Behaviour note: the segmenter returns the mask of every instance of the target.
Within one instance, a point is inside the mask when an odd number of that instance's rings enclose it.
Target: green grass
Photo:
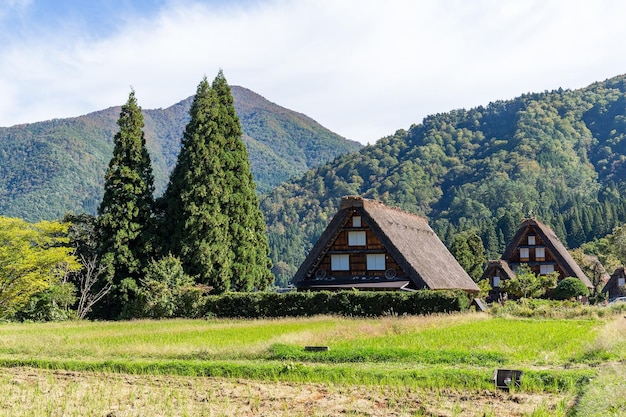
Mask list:
[[[391,317],[372,319],[353,319],[329,317],[271,320],[179,320],[112,322],[29,323],[0,325],[0,366],[9,367],[22,366],[80,371],[119,372],[133,374],[165,374],[191,376],[217,376],[281,381],[375,385],[399,385],[429,388],[493,389],[491,378],[495,368],[523,369],[521,392],[550,392],[577,391],[596,375],[598,362],[616,358],[623,354],[626,343],[606,342],[615,339],[606,333],[608,319],[565,320],[549,319],[493,318],[480,314],[421,317]],[[304,352],[305,345],[325,345],[331,347],[328,352]]]
[[[588,388],[581,397],[574,410],[576,416],[595,417],[614,417],[626,415],[626,365],[614,363],[605,366],[596,379],[593,380]]]
[[[587,354],[584,347],[594,341],[598,330],[602,327],[604,322],[597,320],[536,320],[495,318],[495,319],[458,323],[443,323],[439,326],[418,331],[413,331],[409,328],[400,330],[400,334],[390,334],[373,337],[366,334],[356,337],[321,338],[315,342],[328,345],[331,349],[327,352],[305,352],[299,345],[272,345],[270,358],[319,362],[366,362],[407,361],[431,364],[463,364],[488,366],[503,365],[529,366],[554,365],[562,365]]]
[[[331,317],[306,321],[293,319],[253,321],[213,320],[173,320],[151,321],[147,320],[123,322],[77,322],[8,324],[0,325],[0,356],[24,357],[31,358],[134,359],[139,358],[172,359],[199,357],[204,359],[225,358],[256,357],[266,346],[270,342],[282,336],[296,336],[301,333],[322,332],[337,325]]]

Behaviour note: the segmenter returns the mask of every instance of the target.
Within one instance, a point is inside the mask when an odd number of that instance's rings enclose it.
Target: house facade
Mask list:
[[[527,265],[536,275],[546,275],[554,272],[558,273],[558,281],[568,277],[579,278],[590,290],[594,286],[577,263],[573,259],[561,241],[549,227],[535,219],[527,218],[522,221],[515,236],[511,239],[499,261],[490,261],[482,279],[489,279],[492,287],[489,296],[490,302],[502,298],[501,284],[504,280],[513,278],[518,267],[523,264]]]
[[[507,296],[502,291],[501,285],[503,281],[514,278],[516,274],[511,268],[505,260],[499,259],[501,260],[490,260],[484,273],[481,279],[487,279],[491,287],[487,296],[487,301],[503,301],[503,297]]]
[[[626,296],[626,274],[624,266],[620,266],[615,270],[606,284],[602,290],[603,293],[607,293],[609,300],[622,296]]]
[[[343,197],[338,211],[291,281],[300,290],[331,290],[348,289],[379,290],[457,289],[473,293],[480,290],[454,258],[432,230],[424,218],[375,201],[356,196]]]

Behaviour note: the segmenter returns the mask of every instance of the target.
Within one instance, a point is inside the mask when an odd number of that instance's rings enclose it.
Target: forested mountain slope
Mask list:
[[[551,226],[569,247],[577,247],[584,242],[603,235],[626,219],[626,76],[621,76],[578,90],[527,94],[512,100],[496,102],[468,110],[458,110],[426,117],[421,124],[412,126],[408,131],[400,130],[357,153],[341,156],[334,161],[309,171],[300,179],[281,185],[263,200],[262,205],[269,227],[272,252],[279,284],[284,284],[297,267],[336,211],[341,195],[356,194],[376,199],[428,217],[431,225],[446,242],[458,231],[474,228],[481,236],[491,258],[498,256],[515,231],[522,217],[531,214]]]
[[[0,129],[0,214],[22,218],[32,221],[43,219],[60,219],[67,211],[95,213],[101,199],[104,173],[112,155],[113,137],[117,129],[120,107],[114,107],[75,118],[61,119],[15,126]],[[315,166],[332,159],[338,155],[360,149],[361,145],[338,136],[306,116],[281,107],[245,88],[233,86],[232,90],[236,111],[240,118],[258,192],[267,192],[286,179],[296,176]],[[189,117],[188,110],[191,103],[190,98],[165,109],[144,110],[145,130],[148,148],[153,162],[157,195],[163,191],[180,147],[180,139]]]

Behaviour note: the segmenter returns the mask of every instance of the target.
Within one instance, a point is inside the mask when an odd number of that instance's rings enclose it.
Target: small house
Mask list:
[[[553,230],[546,225],[533,218],[527,218],[522,221],[517,232],[505,249],[500,261],[490,261],[482,278],[490,279],[492,289],[488,300],[497,300],[500,296],[500,284],[503,280],[513,278],[518,267],[522,264],[527,264],[536,275],[546,275],[554,272],[558,272],[558,281],[568,277],[579,278],[589,289],[593,289],[593,284],[574,260]]]
[[[516,275],[505,260],[499,259],[501,260],[490,260],[484,273],[481,279],[487,279],[491,287],[491,289],[486,297],[487,301],[502,301],[503,294],[501,290],[501,284],[504,280],[513,279]]]
[[[300,290],[330,290],[351,289],[374,290],[417,290],[421,289],[444,290],[457,289],[476,294],[479,289],[422,217],[375,201],[356,196],[342,198],[339,209],[295,275],[292,283]]]
[[[610,300],[618,297],[626,295],[626,275],[624,266],[620,266],[615,270],[602,290],[602,293],[607,293]]]

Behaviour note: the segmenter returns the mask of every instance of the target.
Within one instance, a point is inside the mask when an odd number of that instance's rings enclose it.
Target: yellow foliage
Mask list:
[[[68,242],[67,231],[69,224],[50,221],[43,221],[31,224],[21,219],[0,216],[0,318],[6,316],[27,302],[32,295],[47,288],[52,284],[60,282],[68,272],[80,270],[81,266],[73,253],[73,249],[67,246]]]

